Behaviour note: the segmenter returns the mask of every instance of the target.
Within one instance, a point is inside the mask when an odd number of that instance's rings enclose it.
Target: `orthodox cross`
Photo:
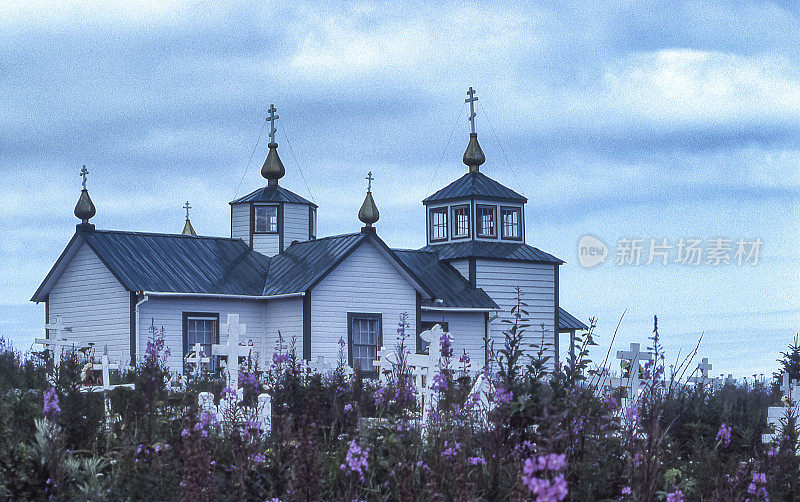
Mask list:
[[[87,393],[92,393],[99,392],[103,394],[104,398],[104,403],[106,423],[106,428],[110,430],[112,418],[111,402],[109,397],[108,392],[121,387],[133,389],[135,387],[133,383],[112,385],[110,381],[110,372],[112,365],[107,354],[107,345],[99,363],[91,363],[90,368],[91,371],[97,371],[101,372],[101,384],[93,386],[86,386],[79,389],[80,392]],[[114,369],[119,370],[120,368],[119,363],[113,365]]]
[[[371,184],[374,179],[371,172],[372,171],[368,172],[368,176],[364,179],[367,179],[368,181],[368,192],[371,192]]]
[[[640,344],[631,342],[629,351],[621,350],[617,351],[616,357],[623,362],[627,362],[629,372],[627,378],[612,378],[611,383],[613,387],[623,387],[628,389],[628,398],[636,398],[642,382],[641,383],[639,372],[640,361],[651,361],[653,358],[652,354],[640,352]]]
[[[71,328],[65,326],[60,315],[57,315],[55,323],[49,323],[44,326],[49,334],[45,339],[35,339],[35,343],[43,345],[45,348],[52,347],[54,372],[57,372],[60,364],[63,348],[72,346],[75,344],[66,340],[63,333],[71,331]]]
[[[470,97],[465,100],[465,103],[469,103],[470,107],[470,113],[469,120],[471,124],[471,133],[476,133],[475,122],[476,113],[474,111],[474,102],[478,100],[478,98],[474,97],[475,91],[471,86],[467,93]]]
[[[280,117],[277,115],[275,115],[276,109],[272,103],[269,109],[270,117],[267,119],[271,122],[271,127],[269,135],[270,139],[270,143],[275,143],[275,132],[276,134],[275,121]]]
[[[189,211],[191,208],[190,204],[189,206],[189,201],[186,201],[185,205],[182,207],[185,209],[186,213],[186,219],[188,222],[189,218]]]
[[[82,186],[84,190],[86,189],[87,175],[89,172],[85,165],[83,165],[81,170],[79,174],[82,176]]]
[[[246,333],[246,325],[239,323],[239,314],[228,314],[228,323],[220,325],[220,334],[226,334],[226,344],[213,344],[211,348],[213,355],[227,356],[227,363],[225,369],[227,376],[227,383],[229,388],[234,392],[238,392],[239,384],[239,361],[241,357],[249,357],[252,347],[252,341],[248,342],[249,347],[239,342],[243,339]]]

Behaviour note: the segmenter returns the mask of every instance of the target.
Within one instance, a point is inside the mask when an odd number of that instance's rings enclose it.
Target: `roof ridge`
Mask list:
[[[194,235],[187,235],[178,233],[176,234],[157,232],[146,232],[136,231],[116,230],[97,229],[81,233],[88,234],[95,233],[114,234],[137,235],[149,236],[170,237],[177,238],[200,239],[224,240],[231,241],[241,241],[240,238]]]
[[[312,240],[300,241],[295,241],[291,243],[289,247],[296,245],[308,244],[310,243],[337,238],[349,237],[356,236],[365,235],[359,232],[354,232],[352,233],[343,234],[321,237],[319,237]]]

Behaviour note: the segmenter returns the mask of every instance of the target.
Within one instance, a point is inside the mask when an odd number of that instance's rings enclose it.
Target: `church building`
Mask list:
[[[182,234],[165,234],[97,229],[89,220],[97,213],[86,187],[86,169],[81,170],[84,185],[74,212],[82,222],[31,300],[45,305],[45,321],[52,322],[58,317],[71,330],[65,337],[79,348],[89,344],[106,349],[113,360],[135,363],[143,358],[151,325],[164,329],[171,368],[180,372],[185,354],[198,342],[206,353],[220,340],[220,324],[235,313],[246,326],[245,339],[268,365],[278,337],[295,343],[298,355],[309,361],[336,361],[340,339],[345,341],[349,365],[370,372],[381,346],[394,347],[400,316],[407,315],[409,341],[419,350],[426,349],[418,334],[438,323],[452,334],[455,357],[468,351],[474,371],[483,368],[489,339],[500,349],[517,296],[518,287],[530,321],[525,344],[545,345],[553,363],[558,365],[559,333],[574,333],[588,327],[559,306],[559,268],[563,261],[526,243],[525,197],[480,172],[485,160],[475,129],[474,90],[469,90],[471,132],[463,160],[468,169],[464,175],[422,201],[425,207],[425,247],[415,250],[391,248],[378,234],[379,212],[372,195],[372,173],[358,217],[364,226],[352,233],[325,237],[317,235],[317,205],[278,184],[285,173],[275,142],[275,108],[271,105],[269,150],[261,172],[267,184],[230,203],[230,237],[197,236],[187,214]]]

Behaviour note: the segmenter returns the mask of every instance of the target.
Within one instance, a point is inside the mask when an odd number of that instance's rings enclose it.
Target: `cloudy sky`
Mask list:
[[[466,89],[472,84],[478,91],[477,128],[487,160],[481,171],[527,196],[527,241],[569,262],[561,270],[561,305],[582,319],[597,318],[597,338],[605,352],[622,313],[626,312],[614,347],[647,340],[655,313],[670,357],[687,352],[704,333],[700,354],[711,358],[714,374],[772,373],[780,352],[800,328],[798,258],[800,231],[800,12],[794,2],[561,2],[461,2],[437,4],[248,2],[11,0],[0,3],[0,204],[0,334],[25,350],[43,327],[43,308],[27,301],[74,232],[73,208],[80,190],[79,166],[87,164],[99,228],[165,232],[181,231],[184,201],[191,200],[193,225],[203,235],[226,235],[229,231],[229,201],[264,184],[258,172],[266,152],[265,115],[270,102],[279,109],[277,142],[288,173],[281,184],[319,203],[320,235],[355,231],[366,171],[375,173],[375,199],[382,213],[378,232],[392,247],[424,246],[423,198],[466,172],[460,160],[468,135]],[[716,237],[762,241],[758,265],[691,265],[646,263],[650,239],[700,239],[704,244]],[[578,264],[577,243],[587,233],[607,243],[611,256],[606,263],[587,269]],[[622,238],[644,239],[642,265],[619,266],[612,262]]]

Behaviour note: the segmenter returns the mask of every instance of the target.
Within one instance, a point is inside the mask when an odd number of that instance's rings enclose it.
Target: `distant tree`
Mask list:
[[[788,373],[790,380],[800,380],[800,345],[798,342],[798,335],[796,334],[792,343],[788,346],[787,351],[781,353],[783,357],[777,361],[781,364],[781,371],[775,375],[779,381],[784,373]]]

